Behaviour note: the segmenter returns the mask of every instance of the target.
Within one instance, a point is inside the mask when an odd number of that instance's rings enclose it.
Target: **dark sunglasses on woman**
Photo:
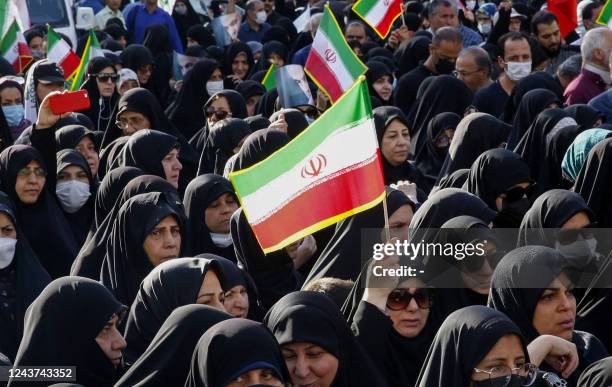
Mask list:
[[[222,120],[226,118],[232,114],[228,112],[220,109],[215,111],[214,107],[207,107],[205,111],[206,115],[209,119],[213,114],[216,116],[217,120]]]
[[[119,76],[115,73],[98,73],[93,75],[100,81],[105,83],[110,81],[115,82],[117,81],[118,77]]]
[[[433,296],[430,289],[426,288],[418,288],[414,293],[410,293],[407,289],[395,289],[389,294],[386,306],[391,310],[395,311],[405,309],[410,303],[414,299],[420,309],[428,309],[432,306],[433,300]]]

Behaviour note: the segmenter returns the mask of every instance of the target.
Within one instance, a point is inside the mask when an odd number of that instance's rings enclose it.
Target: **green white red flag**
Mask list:
[[[367,72],[367,67],[360,61],[346,41],[342,32],[327,3],[305,65],[305,71],[320,89],[326,93],[332,102],[336,102],[355,82],[359,76]]]
[[[605,4],[604,7],[600,13],[597,20],[598,23],[604,25],[609,26],[607,27],[612,28],[612,0],[608,0]]]
[[[231,173],[229,177],[235,188],[248,222],[251,226],[264,253],[276,251],[302,238],[352,215],[373,207],[382,201],[385,194],[385,188],[367,84],[363,76],[341,99],[291,142],[264,160],[248,168]]]
[[[362,18],[382,39],[386,38],[390,31],[394,22],[402,13],[402,4],[401,0],[358,0],[352,8],[354,12]]]
[[[58,64],[63,69],[66,79],[70,78],[78,67],[81,59],[75,54],[70,45],[70,44],[63,39],[55,31],[49,24],[47,37],[48,41],[47,59]]]
[[[87,66],[90,60],[96,57],[105,56],[101,48],[97,38],[93,30],[89,30],[89,34],[83,54],[77,69],[75,70],[72,78],[69,90],[74,91],[78,90],[81,86],[85,79],[86,74]]]
[[[31,51],[22,32],[20,30],[16,20],[13,20],[6,33],[0,42],[0,52],[5,59],[12,65],[17,74],[23,73],[24,69],[28,66],[33,59]]]

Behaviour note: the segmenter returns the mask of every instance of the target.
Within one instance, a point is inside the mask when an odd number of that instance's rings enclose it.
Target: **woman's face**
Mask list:
[[[237,318],[246,318],[248,314],[249,308],[249,302],[247,290],[242,284],[235,286],[227,292],[225,292],[225,300],[223,305],[228,313]]]
[[[495,268],[486,257],[491,257],[495,255],[497,251],[495,244],[488,242],[484,242],[484,257],[472,256],[466,258],[459,263],[459,267],[461,272],[461,276],[464,284],[468,288],[479,294],[485,295],[489,294],[492,275]],[[473,262],[479,262],[482,261],[481,267],[473,268]],[[474,260],[469,263],[468,260]]]
[[[179,150],[174,147],[162,160],[162,164],[167,181],[172,184],[176,188],[178,188],[179,182],[180,171],[182,170],[182,165],[179,160]]]
[[[227,99],[227,98],[220,96],[212,101],[209,108],[214,109],[215,112],[222,111],[226,114],[226,117],[231,117],[231,108]],[[208,121],[209,127],[215,123],[220,120],[216,113],[208,116]]]
[[[97,85],[101,96],[105,97],[109,97],[114,93],[116,84],[114,80],[109,76],[117,74],[113,67],[109,66],[101,70],[98,74],[102,76],[106,81],[101,80],[99,75],[96,78]]]
[[[387,74],[376,80],[372,85],[374,89],[382,99],[386,102],[390,100],[393,91],[392,86],[393,78]]]
[[[187,37],[187,47],[190,47],[195,46],[200,44],[195,40],[191,39],[193,38]]]
[[[228,384],[227,383],[227,387],[240,387],[259,386],[282,387],[283,383],[278,378],[273,370],[269,369],[256,369],[243,373],[233,381]]]
[[[389,228],[391,238],[396,237],[401,240],[407,239],[408,237],[409,226],[414,214],[413,207],[409,204],[405,204],[396,210],[389,218]]]
[[[255,115],[255,111],[257,104],[261,98],[263,96],[259,95],[254,95],[256,96],[252,96],[247,99],[246,104],[248,116],[253,116]]]
[[[32,204],[36,203],[44,187],[46,179],[46,172],[37,161],[31,161],[28,165],[21,169],[17,174],[15,189],[17,195],[20,201],[25,204]]]
[[[339,362],[337,358],[322,348],[311,343],[298,342],[294,343],[285,344],[281,346],[283,356],[293,383],[302,386],[330,387],[335,379],[339,366]]]
[[[115,313],[98,334],[95,340],[104,353],[113,364],[116,369],[121,365],[122,351],[128,346],[122,335],[119,331],[117,326],[119,319]]]
[[[16,230],[11,218],[4,212],[0,212],[0,237],[7,238],[17,239],[17,235]]]
[[[209,81],[219,81],[223,80],[223,76],[221,70],[218,68],[216,68],[211,75],[209,79]]]
[[[214,233],[226,234],[230,232],[230,220],[232,215],[238,208],[238,204],[232,194],[228,193],[224,193],[210,204],[205,211],[205,222],[208,229]]]
[[[393,166],[399,166],[407,160],[410,149],[410,136],[408,128],[400,120],[395,119],[387,127],[383,136],[381,147],[381,151],[386,160]]]
[[[122,131],[124,136],[129,136],[142,129],[155,129],[151,127],[151,123],[148,118],[144,115],[140,113],[135,112],[125,111],[118,118]]]
[[[561,227],[561,229],[580,229],[585,227],[591,224],[589,217],[585,211],[580,211],[574,215],[564,223]]]
[[[438,134],[434,141],[435,141],[435,146],[440,149],[447,148],[449,147],[455,132],[455,128],[447,128]]]
[[[94,143],[90,137],[86,136],[78,143],[75,149],[82,155],[84,156],[91,170],[92,176],[96,176],[98,171],[99,163],[99,155],[97,151]]]
[[[284,60],[282,56],[274,52],[269,55],[268,59],[271,64],[276,64],[277,67],[281,67],[285,64]]]
[[[387,312],[391,320],[392,320],[394,329],[402,336],[408,338],[413,338],[419,335],[425,326],[427,322],[429,314],[429,309],[424,309],[420,308],[415,298],[412,298],[406,307],[400,310],[392,310],[387,307]],[[422,282],[414,277],[399,284],[398,289],[406,289],[410,294],[414,294],[418,288],[423,286]]]
[[[79,166],[75,165],[69,165],[57,173],[57,182],[59,183],[74,180],[89,184],[89,179],[87,174],[85,170]]]
[[[134,88],[140,87],[137,81],[132,79],[128,80],[124,81],[121,85],[118,91],[121,96],[122,96],[128,91]]]
[[[174,215],[168,215],[159,222],[147,235],[143,244],[143,248],[148,257],[150,262],[154,267],[169,259],[178,258],[181,246],[181,229]]]
[[[232,63],[232,73],[237,76],[241,79],[245,79],[248,73],[249,69],[249,65],[247,61],[247,55],[243,53],[239,53],[234,59]]]
[[[137,70],[137,74],[140,85],[146,85],[153,71],[153,65],[149,64],[142,67]]]
[[[203,305],[207,305],[226,312],[224,305],[224,293],[217,275],[213,270],[208,270],[206,273],[195,303]]]
[[[509,334],[500,338],[490,351],[486,355],[474,368],[479,370],[490,371],[492,368],[504,366],[511,368],[517,368],[523,366],[526,362],[525,354],[519,337],[514,334]],[[488,380],[490,377],[488,373],[472,370],[471,381],[481,381]]]
[[[543,293],[537,303],[532,322],[534,327],[540,335],[548,334],[560,337],[566,340],[571,340],[573,334],[576,315],[576,299],[573,293],[573,285],[565,273],[563,273],[556,278]]]
[[[500,211],[502,210],[503,203],[506,198],[506,194],[502,193],[497,197],[495,202],[497,210]],[[529,188],[530,183],[528,182],[524,182],[515,185],[509,188],[508,189],[508,190],[519,187],[525,189]]]

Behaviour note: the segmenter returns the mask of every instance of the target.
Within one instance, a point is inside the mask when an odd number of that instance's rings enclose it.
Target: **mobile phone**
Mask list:
[[[69,112],[81,111],[90,108],[90,101],[87,90],[81,90],[77,91],[54,95],[49,98],[50,107],[53,114],[58,115]]]

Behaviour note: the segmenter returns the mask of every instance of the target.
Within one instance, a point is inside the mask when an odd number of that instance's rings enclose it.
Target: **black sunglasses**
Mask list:
[[[598,227],[597,222],[593,222],[588,225],[582,228],[578,229],[565,229],[559,230],[556,236],[557,241],[562,245],[568,245],[573,243],[577,241],[580,236],[585,240],[594,238],[594,233],[592,229]]]
[[[418,288],[414,293],[410,293],[407,289],[395,289],[389,294],[386,306],[391,310],[398,311],[406,308],[410,303],[414,299],[420,309],[428,309],[432,306],[433,300],[431,292],[428,288]]]
[[[206,115],[209,118],[213,116],[211,115],[215,115],[218,120],[222,120],[226,118],[230,113],[226,111],[222,110],[216,110],[212,107],[208,107],[205,111]]]
[[[501,251],[498,251],[494,253],[489,255],[476,255],[470,256],[461,261],[464,267],[467,272],[472,273],[479,271],[482,267],[484,263],[485,259],[487,260],[491,268],[491,269],[495,269],[503,257],[505,252]]]
[[[521,199],[525,196],[529,196],[530,194],[533,190],[535,185],[535,183],[534,183],[529,185],[529,186],[525,188],[521,187],[515,187],[511,188],[504,192],[506,196],[505,201],[506,199],[509,203],[510,202],[516,201]]]
[[[97,73],[99,74],[95,74],[96,78],[102,82],[107,82],[111,79],[114,83],[118,79],[118,75],[114,73]]]

